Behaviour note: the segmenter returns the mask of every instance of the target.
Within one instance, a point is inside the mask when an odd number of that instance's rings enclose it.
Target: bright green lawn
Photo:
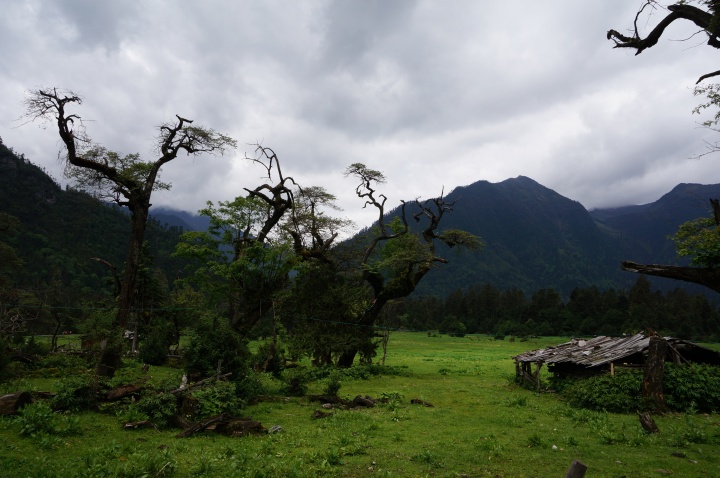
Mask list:
[[[716,415],[656,417],[661,433],[653,437],[643,434],[635,415],[610,415],[570,409],[554,394],[539,395],[514,386],[510,380],[515,371],[511,355],[564,341],[564,337],[536,339],[525,342],[494,341],[488,337],[432,337],[419,333],[393,333],[386,364],[403,367],[411,376],[387,376],[343,383],[340,396],[400,394],[403,399],[371,409],[338,412],[333,417],[315,420],[310,415],[321,407],[300,397],[248,407],[246,413],[269,427],[278,423],[285,431],[274,435],[239,438],[203,435],[187,439],[174,438],[176,431],[122,431],[119,420],[112,415],[82,414],[80,436],[44,439],[19,437],[18,425],[7,419],[0,421],[0,476],[342,476],[563,477],[574,458],[589,465],[588,477],[720,476],[720,418]],[[411,397],[433,402],[433,409],[409,404]],[[322,384],[313,384],[311,393],[321,393]]]

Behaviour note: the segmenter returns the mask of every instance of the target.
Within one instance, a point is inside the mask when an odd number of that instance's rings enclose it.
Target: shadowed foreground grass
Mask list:
[[[280,425],[284,432],[263,436],[232,438],[208,434],[177,440],[175,430],[122,430],[117,416],[87,412],[76,416],[79,435],[21,437],[18,422],[6,418],[0,421],[0,476],[14,477],[71,476],[183,476],[313,477],[317,476],[562,477],[575,458],[589,465],[588,477],[720,476],[720,418],[716,415],[673,415],[655,418],[662,432],[651,436],[643,433],[636,416],[590,412],[568,408],[557,395],[532,393],[513,384],[514,367],[511,355],[566,340],[561,338],[532,339],[526,342],[494,341],[488,337],[432,337],[418,333],[393,333],[386,363],[407,370],[407,376],[384,376],[343,382],[339,395],[350,399],[356,395],[387,396],[391,401],[371,409],[340,411],[325,419],[310,418],[319,405],[302,398],[288,398],[247,407],[246,413],[267,426]],[[6,391],[14,385],[46,390],[51,382],[41,379],[3,386]],[[413,397],[433,403],[433,408],[409,404]],[[310,393],[321,393],[322,384],[312,384]],[[169,373],[159,368],[149,372],[156,375]]]

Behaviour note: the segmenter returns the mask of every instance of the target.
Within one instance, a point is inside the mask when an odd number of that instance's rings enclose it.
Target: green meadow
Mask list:
[[[150,477],[154,476],[327,477],[391,476],[396,477],[563,477],[573,460],[580,460],[588,466],[587,477],[720,477],[720,417],[716,414],[674,414],[655,418],[661,433],[646,435],[635,415],[612,414],[569,408],[558,394],[528,391],[515,384],[512,355],[568,340],[564,338],[541,338],[524,341],[494,340],[486,335],[458,338],[417,333],[392,333],[385,365],[394,373],[361,379],[343,378],[338,396],[351,399],[357,395],[388,399],[373,408],[323,411],[335,413],[325,418],[313,419],[313,412],[323,408],[305,397],[286,397],[280,394],[281,384],[269,376],[263,378],[272,396],[242,411],[268,428],[278,424],[283,431],[265,435],[233,438],[205,432],[183,439],[174,437],[179,430],[155,429],[122,430],[122,422],[128,417],[117,410],[64,415],[61,421],[70,432],[57,434],[27,433],[27,423],[11,416],[0,419],[0,477]],[[57,379],[38,372],[31,377],[2,384],[2,393],[19,390],[52,391]],[[122,373],[129,378],[145,378],[148,382],[179,379],[179,370],[153,366],[144,376],[139,364],[129,363]],[[309,394],[322,394],[324,382],[311,383]],[[431,403],[433,407],[411,404],[411,398]]]

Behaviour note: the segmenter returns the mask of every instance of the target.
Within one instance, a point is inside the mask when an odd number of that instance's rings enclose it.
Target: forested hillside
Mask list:
[[[455,208],[446,218],[446,227],[466,230],[481,237],[486,245],[481,251],[458,254],[445,248],[441,253],[451,262],[430,272],[408,303],[414,317],[413,328],[438,328],[450,317],[464,323],[468,332],[526,332],[603,333],[652,323],[667,330],[663,317],[693,309],[680,305],[663,306],[655,319],[647,320],[631,315],[626,296],[639,276],[619,270],[620,260],[679,262],[668,237],[685,221],[707,214],[707,198],[720,196],[720,185],[681,184],[652,204],[588,211],[578,202],[572,201],[524,176],[497,183],[481,181],[454,190],[445,197]],[[81,300],[112,298],[113,290],[109,267],[93,257],[121,268],[128,241],[128,217],[121,209],[104,204],[82,192],[60,186],[33,163],[0,144],[0,210],[17,218],[21,225],[14,234],[7,234],[1,239],[15,249],[25,265],[12,275],[13,284],[47,297],[51,284],[64,290],[62,304],[73,304]],[[148,226],[148,244],[153,268],[170,288],[184,265],[172,255],[182,229],[199,229],[209,218],[161,209]],[[652,279],[647,287],[661,286],[655,297],[684,297],[673,289],[684,288],[693,296],[702,290],[674,281]],[[568,315],[580,296],[593,298],[592,312]],[[705,325],[687,329],[688,334],[708,335],[707,319]],[[531,305],[541,297],[551,306]],[[530,320],[539,327],[518,327]],[[692,299],[703,310],[711,306]],[[621,302],[612,304],[607,292]]]
[[[10,278],[11,284],[33,296],[37,304],[53,302],[55,306],[70,306],[82,301],[111,299],[114,293],[109,264],[121,271],[127,249],[129,221],[126,213],[115,207],[109,206],[82,192],[69,188],[63,189],[42,170],[4,144],[0,144],[0,211],[18,219],[20,224],[13,233],[4,234],[0,240],[15,249],[24,266],[14,270]],[[152,219],[148,225],[148,239],[149,267],[172,280],[181,266],[181,262],[171,256],[181,231],[178,227],[167,227]]]
[[[440,268],[423,281],[416,295],[444,296],[460,288],[488,283],[502,290],[518,289],[529,295],[540,289],[553,288],[566,298],[576,287],[630,288],[638,276],[620,270],[621,260],[631,260],[677,264],[683,263],[675,254],[673,242],[668,238],[682,223],[708,214],[709,198],[720,196],[720,185],[705,186],[690,184],[679,185],[656,202],[646,205],[588,211],[578,202],[569,199],[523,176],[498,183],[483,181],[457,188],[447,195],[447,201],[455,201],[454,211],[447,218],[447,227],[459,228],[480,236],[486,245],[479,253],[458,255],[450,250],[446,255],[451,264]],[[653,277],[650,282],[666,292],[680,286],[699,292],[701,287]]]

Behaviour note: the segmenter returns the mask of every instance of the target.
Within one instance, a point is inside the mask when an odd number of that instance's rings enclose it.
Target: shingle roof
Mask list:
[[[599,336],[588,340],[576,339],[559,345],[527,352],[512,357],[519,362],[529,362],[556,363],[567,362],[592,367],[615,361],[643,351],[649,344],[649,338],[640,333],[632,336],[622,337],[615,337]],[[665,338],[671,344],[679,339]]]

